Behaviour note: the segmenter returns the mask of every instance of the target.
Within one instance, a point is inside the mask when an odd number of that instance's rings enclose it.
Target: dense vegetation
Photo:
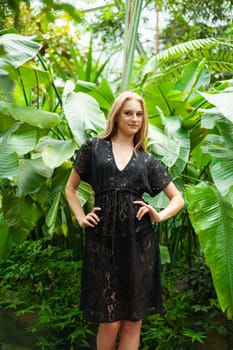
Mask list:
[[[38,333],[38,343],[41,349],[78,349],[92,342],[92,327],[84,322],[78,308],[80,272],[85,233],[77,224],[71,214],[64,196],[64,187],[71,168],[75,151],[87,136],[97,135],[103,130],[108,112],[115,95],[122,89],[133,89],[145,98],[150,120],[150,128],[147,147],[168,169],[186,200],[185,209],[169,221],[155,226],[160,241],[163,264],[163,282],[164,314],[149,317],[144,324],[141,349],[199,349],[197,343],[211,344],[212,337],[219,342],[219,348],[231,350],[233,303],[233,140],[232,25],[229,19],[232,9],[232,1],[224,1],[219,8],[216,1],[205,2],[199,17],[193,15],[199,11],[197,2],[189,2],[184,11],[184,2],[127,1],[125,6],[123,1],[112,2],[96,12],[95,23],[88,22],[85,12],[55,1],[41,1],[41,8],[33,12],[28,1],[6,1],[3,10],[0,38],[0,253],[0,298],[2,307],[16,308],[17,315],[31,312],[38,316],[29,331]],[[161,45],[167,49],[156,53],[147,49],[147,55],[137,35],[141,23],[145,23],[145,8],[170,10],[170,21],[161,34]],[[174,20],[178,23],[189,22],[190,16],[203,23],[207,10],[213,25],[198,35],[195,23],[186,30],[180,25],[168,31]],[[83,182],[80,192],[84,207],[92,206],[92,190]],[[111,59],[120,49],[124,55],[124,65],[115,70]],[[156,208],[163,208],[166,200],[162,194],[153,199],[146,197]],[[82,47],[80,39],[87,31],[92,31],[87,47]],[[220,13],[223,26],[219,28],[217,19]],[[62,25],[57,25],[57,19],[63,20]],[[103,52],[95,53],[102,47]]]

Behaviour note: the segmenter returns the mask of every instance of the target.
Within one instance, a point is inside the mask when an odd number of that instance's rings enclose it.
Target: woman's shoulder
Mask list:
[[[95,143],[93,144],[98,143],[106,143],[104,142],[109,141],[105,138],[100,137],[96,136],[91,137],[87,138],[85,142],[90,143]]]
[[[155,157],[149,152],[142,149],[138,149],[140,150],[138,151],[141,156],[142,157],[146,160],[149,161],[153,158]]]
[[[90,137],[88,138],[83,142],[81,146],[89,146],[89,147],[96,144],[98,140],[98,138],[96,137]]]
[[[93,137],[87,138],[81,146],[81,148],[88,149],[93,151],[99,149],[103,149],[101,148],[106,147],[106,145],[109,141],[103,138],[99,137],[95,136],[97,137]]]
[[[150,167],[150,166],[154,166],[161,165],[161,162],[160,161],[156,156],[149,152],[148,151],[140,150],[139,153],[142,160],[143,158],[144,163]]]
[[[97,141],[97,137],[89,137],[84,141],[87,143],[95,143]]]

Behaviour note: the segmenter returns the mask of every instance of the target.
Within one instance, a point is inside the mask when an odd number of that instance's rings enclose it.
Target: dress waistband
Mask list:
[[[134,194],[138,196],[139,197],[141,197],[142,194],[135,190],[130,188],[124,187],[119,187],[113,188],[111,187],[107,189],[99,190],[95,191],[95,196],[96,196],[112,193],[112,194],[122,192],[126,192]]]
[[[96,197],[107,194],[109,194],[112,208],[112,216],[111,236],[112,240],[111,245],[111,251],[113,256],[115,253],[115,239],[116,219],[117,214],[118,212],[118,219],[123,222],[123,218],[125,206],[124,200],[120,194],[125,193],[133,194],[137,196],[139,198],[141,198],[142,194],[135,190],[130,188],[122,187],[118,187],[114,188],[110,188],[96,191],[95,194]],[[119,209],[117,212],[117,206],[117,204]]]

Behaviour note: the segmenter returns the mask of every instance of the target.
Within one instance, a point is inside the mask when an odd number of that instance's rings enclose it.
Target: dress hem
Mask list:
[[[86,316],[88,317],[83,316],[85,321],[91,323],[97,324],[104,323],[112,323],[122,321],[137,322],[142,320],[153,314],[161,314],[162,312],[162,308],[158,309],[159,308],[152,308],[146,312],[139,318],[135,319],[124,317],[120,317],[113,320],[108,320],[110,319],[104,320],[105,319],[98,321],[95,320],[91,317]]]

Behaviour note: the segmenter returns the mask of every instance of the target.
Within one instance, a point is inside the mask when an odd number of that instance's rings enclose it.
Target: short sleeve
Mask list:
[[[89,182],[91,175],[91,161],[92,147],[92,143],[91,139],[87,139],[85,143],[83,143],[78,151],[75,159],[73,165],[73,167],[75,170],[79,175],[83,181],[88,182]]]
[[[154,196],[161,192],[172,180],[171,176],[169,175],[161,163],[155,158],[151,155],[150,157],[150,161],[148,163],[148,167],[147,171],[149,184],[150,185],[151,195]]]

